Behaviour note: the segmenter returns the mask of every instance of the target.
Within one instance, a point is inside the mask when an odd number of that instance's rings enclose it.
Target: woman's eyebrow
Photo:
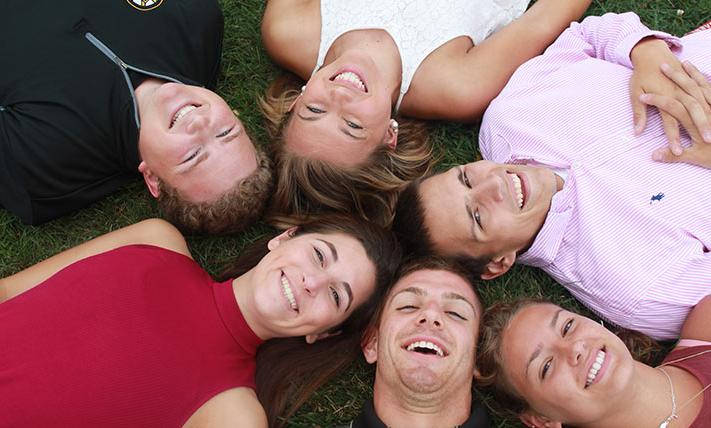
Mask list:
[[[301,119],[307,121],[316,121],[322,118],[322,115],[314,116],[310,117],[304,116],[300,113],[297,112],[297,116]]]
[[[341,132],[350,137],[359,140],[364,140],[367,138],[365,137],[360,137],[355,135],[351,133],[345,128],[339,128]]]
[[[529,365],[535,360],[542,351],[542,345],[538,345],[538,346],[531,356],[526,366],[526,370],[525,371],[527,376]],[[560,315],[563,310],[562,308],[559,308],[554,315],[551,320],[549,324],[549,329],[555,329]]]
[[[332,257],[336,263],[338,260],[338,253],[334,245],[330,242],[322,239],[317,240],[325,244],[330,250]]]
[[[528,371],[531,364],[540,354],[542,350],[542,345],[539,344],[538,346],[529,359],[526,365],[525,374],[526,378],[528,375]]]
[[[345,290],[348,297],[348,302],[345,311],[348,311],[352,303],[353,299],[353,295],[351,287],[349,283],[344,281],[342,284]]]

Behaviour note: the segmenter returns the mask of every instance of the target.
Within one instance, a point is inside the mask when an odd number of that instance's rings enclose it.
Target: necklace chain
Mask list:
[[[672,409],[670,415],[661,422],[658,428],[666,428],[673,420],[678,419],[677,410],[681,411],[697,397],[710,387],[711,387],[711,383],[707,385],[686,401],[677,409],[676,398],[672,380],[668,373],[663,368],[663,366],[679,362],[704,354],[711,352],[711,349],[710,349],[670,361],[664,363],[656,368],[664,374],[668,381],[671,393]]]
[[[667,418],[662,421],[658,428],[666,428],[671,421],[677,418],[677,410],[676,399],[672,381],[671,378],[665,370],[661,366],[656,368],[664,374],[668,381],[671,393],[672,408],[671,413]]]

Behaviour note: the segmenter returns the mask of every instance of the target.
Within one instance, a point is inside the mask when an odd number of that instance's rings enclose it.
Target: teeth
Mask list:
[[[438,356],[443,357],[444,353],[440,347],[433,343],[428,341],[417,341],[407,346],[406,351],[412,351],[418,348],[422,348],[427,349],[434,350]]]
[[[516,192],[518,207],[521,209],[523,206],[524,199],[523,198],[522,186],[521,181],[517,174],[508,173],[509,177],[510,176],[513,182]]]
[[[345,81],[353,83],[362,91],[366,91],[366,87],[362,81],[355,73],[349,71],[347,72],[341,73],[334,77],[334,81],[336,80],[341,81]]]
[[[289,283],[286,277],[282,275],[281,279],[281,283],[283,292],[290,304],[292,310],[298,311],[298,307],[295,300],[293,292]]]
[[[178,120],[179,120],[191,111],[197,109],[197,106],[193,105],[187,105],[178,110],[172,119],[170,127],[172,128]]]
[[[597,355],[595,361],[592,366],[587,376],[586,387],[592,384],[604,362],[606,354],[604,350],[600,350]]]

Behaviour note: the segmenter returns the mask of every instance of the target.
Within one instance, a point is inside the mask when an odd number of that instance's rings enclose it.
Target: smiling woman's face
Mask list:
[[[343,233],[310,233],[292,237],[286,232],[268,242],[269,252],[254,269],[252,277],[254,284],[253,313],[259,318],[258,322],[267,329],[272,337],[290,337],[323,333],[345,321],[355,309],[365,302],[375,289],[375,265],[368,257],[362,245],[357,239]]]
[[[514,388],[527,402],[534,411],[553,420],[578,426],[601,420],[617,411],[623,411],[628,400],[623,399],[630,391],[635,363],[626,347],[617,336],[594,321],[551,304],[535,304],[521,309],[512,319],[504,331],[501,346],[505,375]]]
[[[296,154],[345,167],[357,166],[366,160],[378,146],[385,145],[394,150],[397,136],[389,126],[392,103],[392,89],[383,84],[380,72],[370,57],[357,51],[346,53],[322,68],[309,79],[302,94],[294,104],[291,116],[285,132],[285,144],[288,150]]]
[[[243,125],[223,99],[213,92],[203,88],[173,83],[159,83],[147,81],[136,89],[141,122],[139,138],[139,148],[142,160],[139,170],[143,175],[152,194],[157,197],[159,192],[156,178],[177,189],[183,198],[191,202],[204,202],[214,200],[256,170],[257,164],[255,148],[246,133]]]

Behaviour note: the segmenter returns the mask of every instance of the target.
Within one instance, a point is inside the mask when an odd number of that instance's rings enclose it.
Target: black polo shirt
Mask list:
[[[224,21],[217,0],[152,0],[152,9],[142,11],[139,0],[69,0],[2,0],[0,5],[0,56],[3,65],[0,74],[0,205],[17,215],[25,223],[38,224],[82,207],[103,197],[138,177],[138,124],[132,89],[147,76],[144,72],[184,83],[214,88],[218,75]],[[122,63],[135,68],[130,74]]]
[[[379,418],[376,414],[372,400],[368,400],[364,404],[361,413],[349,424],[343,428],[388,428]],[[457,428],[488,428],[490,424],[489,416],[483,404],[476,400],[472,404],[470,417],[462,424]]]

